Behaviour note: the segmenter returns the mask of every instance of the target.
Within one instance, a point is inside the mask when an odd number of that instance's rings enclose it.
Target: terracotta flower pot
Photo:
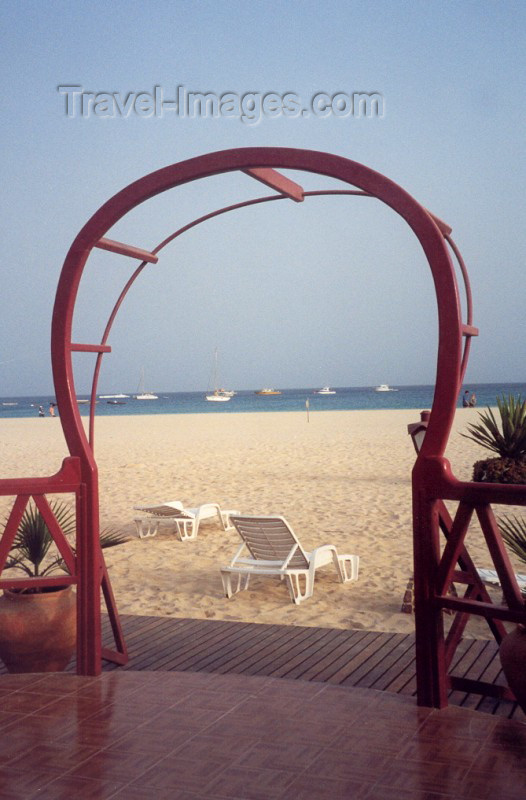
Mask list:
[[[43,672],[64,670],[73,655],[76,645],[76,596],[71,586],[57,590],[30,594],[5,589],[0,601],[0,656],[9,672]]]
[[[509,686],[512,690],[519,704],[526,714],[526,627],[519,624],[516,628],[503,639],[500,646],[500,657],[502,668]]]

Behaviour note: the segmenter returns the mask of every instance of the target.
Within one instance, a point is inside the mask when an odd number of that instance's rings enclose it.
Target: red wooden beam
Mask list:
[[[111,346],[108,345],[94,344],[70,343],[70,351],[83,352],[106,353],[111,353]]]
[[[427,212],[439,229],[444,236],[450,236],[452,232],[452,228],[446,223],[438,217],[426,209]]]
[[[484,617],[489,620],[492,619],[520,623],[524,624],[526,620],[526,611],[522,608],[511,609],[507,606],[495,605],[497,604],[470,600],[462,598],[456,598],[449,596],[436,597],[436,606],[440,607]]]
[[[29,478],[12,478],[0,479],[0,496],[47,494],[76,492],[79,488],[81,479],[80,468],[80,461],[78,457],[70,456],[63,460],[60,470],[53,476]]]
[[[0,580],[0,587],[3,589],[21,589],[49,587],[58,587],[76,584],[78,579],[74,576],[63,573],[62,574],[37,578],[22,577],[16,578],[6,578]]]
[[[246,174],[254,178],[269,187],[276,190],[281,194],[288,197],[296,202],[302,202],[304,199],[304,191],[302,187],[277,171],[271,168],[252,168],[241,170]]]
[[[105,238],[101,238],[96,242],[95,247],[140,260],[156,264],[158,261],[158,257],[149,251],[130,245]]]
[[[449,685],[452,690],[461,691],[468,694],[473,693],[483,694],[486,697],[493,697],[502,700],[516,701],[515,697],[509,688],[505,686],[484,681],[465,678],[458,676],[449,676]]]

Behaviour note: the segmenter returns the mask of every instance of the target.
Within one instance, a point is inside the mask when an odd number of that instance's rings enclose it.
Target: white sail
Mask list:
[[[137,394],[135,395],[135,399],[140,400],[154,400],[158,399],[158,396],[148,391],[144,391],[144,368],[141,369],[141,374],[138,386]]]
[[[206,400],[210,402],[228,402],[236,392],[226,390],[218,387],[218,349],[216,348],[214,352],[213,377],[211,382],[214,388],[213,391],[208,393],[205,397]]]

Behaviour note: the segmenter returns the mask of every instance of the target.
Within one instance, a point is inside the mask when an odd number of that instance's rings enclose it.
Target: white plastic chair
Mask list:
[[[189,541],[197,538],[199,525],[202,520],[217,517],[222,526],[223,530],[231,530],[230,515],[240,513],[233,510],[222,510],[217,503],[208,503],[192,508],[185,508],[181,501],[169,501],[164,503],[153,505],[134,507],[138,511],[147,512],[148,516],[136,517],[134,521],[140,539],[155,536],[161,524],[168,524],[174,527],[174,532],[181,541]]]
[[[320,546],[309,553],[304,550],[292,529],[282,516],[240,516],[233,513],[229,519],[242,538],[243,542],[229,565],[220,569],[225,594],[229,598],[238,591],[247,589],[251,575],[263,575],[278,576],[286,581],[292,602],[298,604],[313,595],[315,570],[333,562],[342,583],[358,579],[359,555],[339,555],[335,546],[330,544]],[[242,557],[243,551],[248,551],[251,557]]]
[[[477,569],[478,574],[484,583],[501,587],[500,579],[496,570],[487,568]],[[519,574],[515,573],[515,578],[519,587],[522,592],[526,591],[526,574]]]

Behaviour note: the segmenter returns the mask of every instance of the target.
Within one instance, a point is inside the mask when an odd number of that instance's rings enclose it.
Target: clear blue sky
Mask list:
[[[2,336],[0,356],[0,395],[51,393],[50,324],[56,286],[66,252],[81,227],[105,200],[134,180],[162,166],[214,150],[250,146],[289,146],[327,151],[359,161],[387,175],[450,225],[471,277],[479,339],[473,343],[468,382],[524,381],[524,280],[526,230],[524,214],[525,5],[519,2],[327,2],[205,1],[82,3],[29,1],[3,5],[1,20],[3,93],[0,138],[2,154]],[[358,198],[313,200],[300,204],[281,202],[235,213],[193,231],[165,250],[160,263],[142,274],[116,322],[100,381],[100,392],[135,390],[143,366],[149,390],[177,391],[207,389],[214,348],[219,348],[221,382],[233,388],[433,383],[436,359],[436,308],[431,276],[419,248],[403,222],[377,202]],[[254,125],[233,117],[187,119],[166,111],[163,116],[67,116],[60,85],[76,85],[94,93],[141,93],[162,87],[165,99],[174,99],[177,87],[216,94],[295,93],[304,103],[317,93],[379,92],[385,101],[383,118],[266,116]],[[178,226],[221,205],[267,192],[244,175],[212,178],[162,196],[131,215],[112,235],[149,249]],[[102,254],[94,258],[81,285],[75,327],[77,340],[98,341],[113,301],[134,264],[127,259]],[[77,392],[87,392],[92,365],[91,355],[75,360]],[[306,188],[324,188],[326,180],[309,176],[299,179]]]

